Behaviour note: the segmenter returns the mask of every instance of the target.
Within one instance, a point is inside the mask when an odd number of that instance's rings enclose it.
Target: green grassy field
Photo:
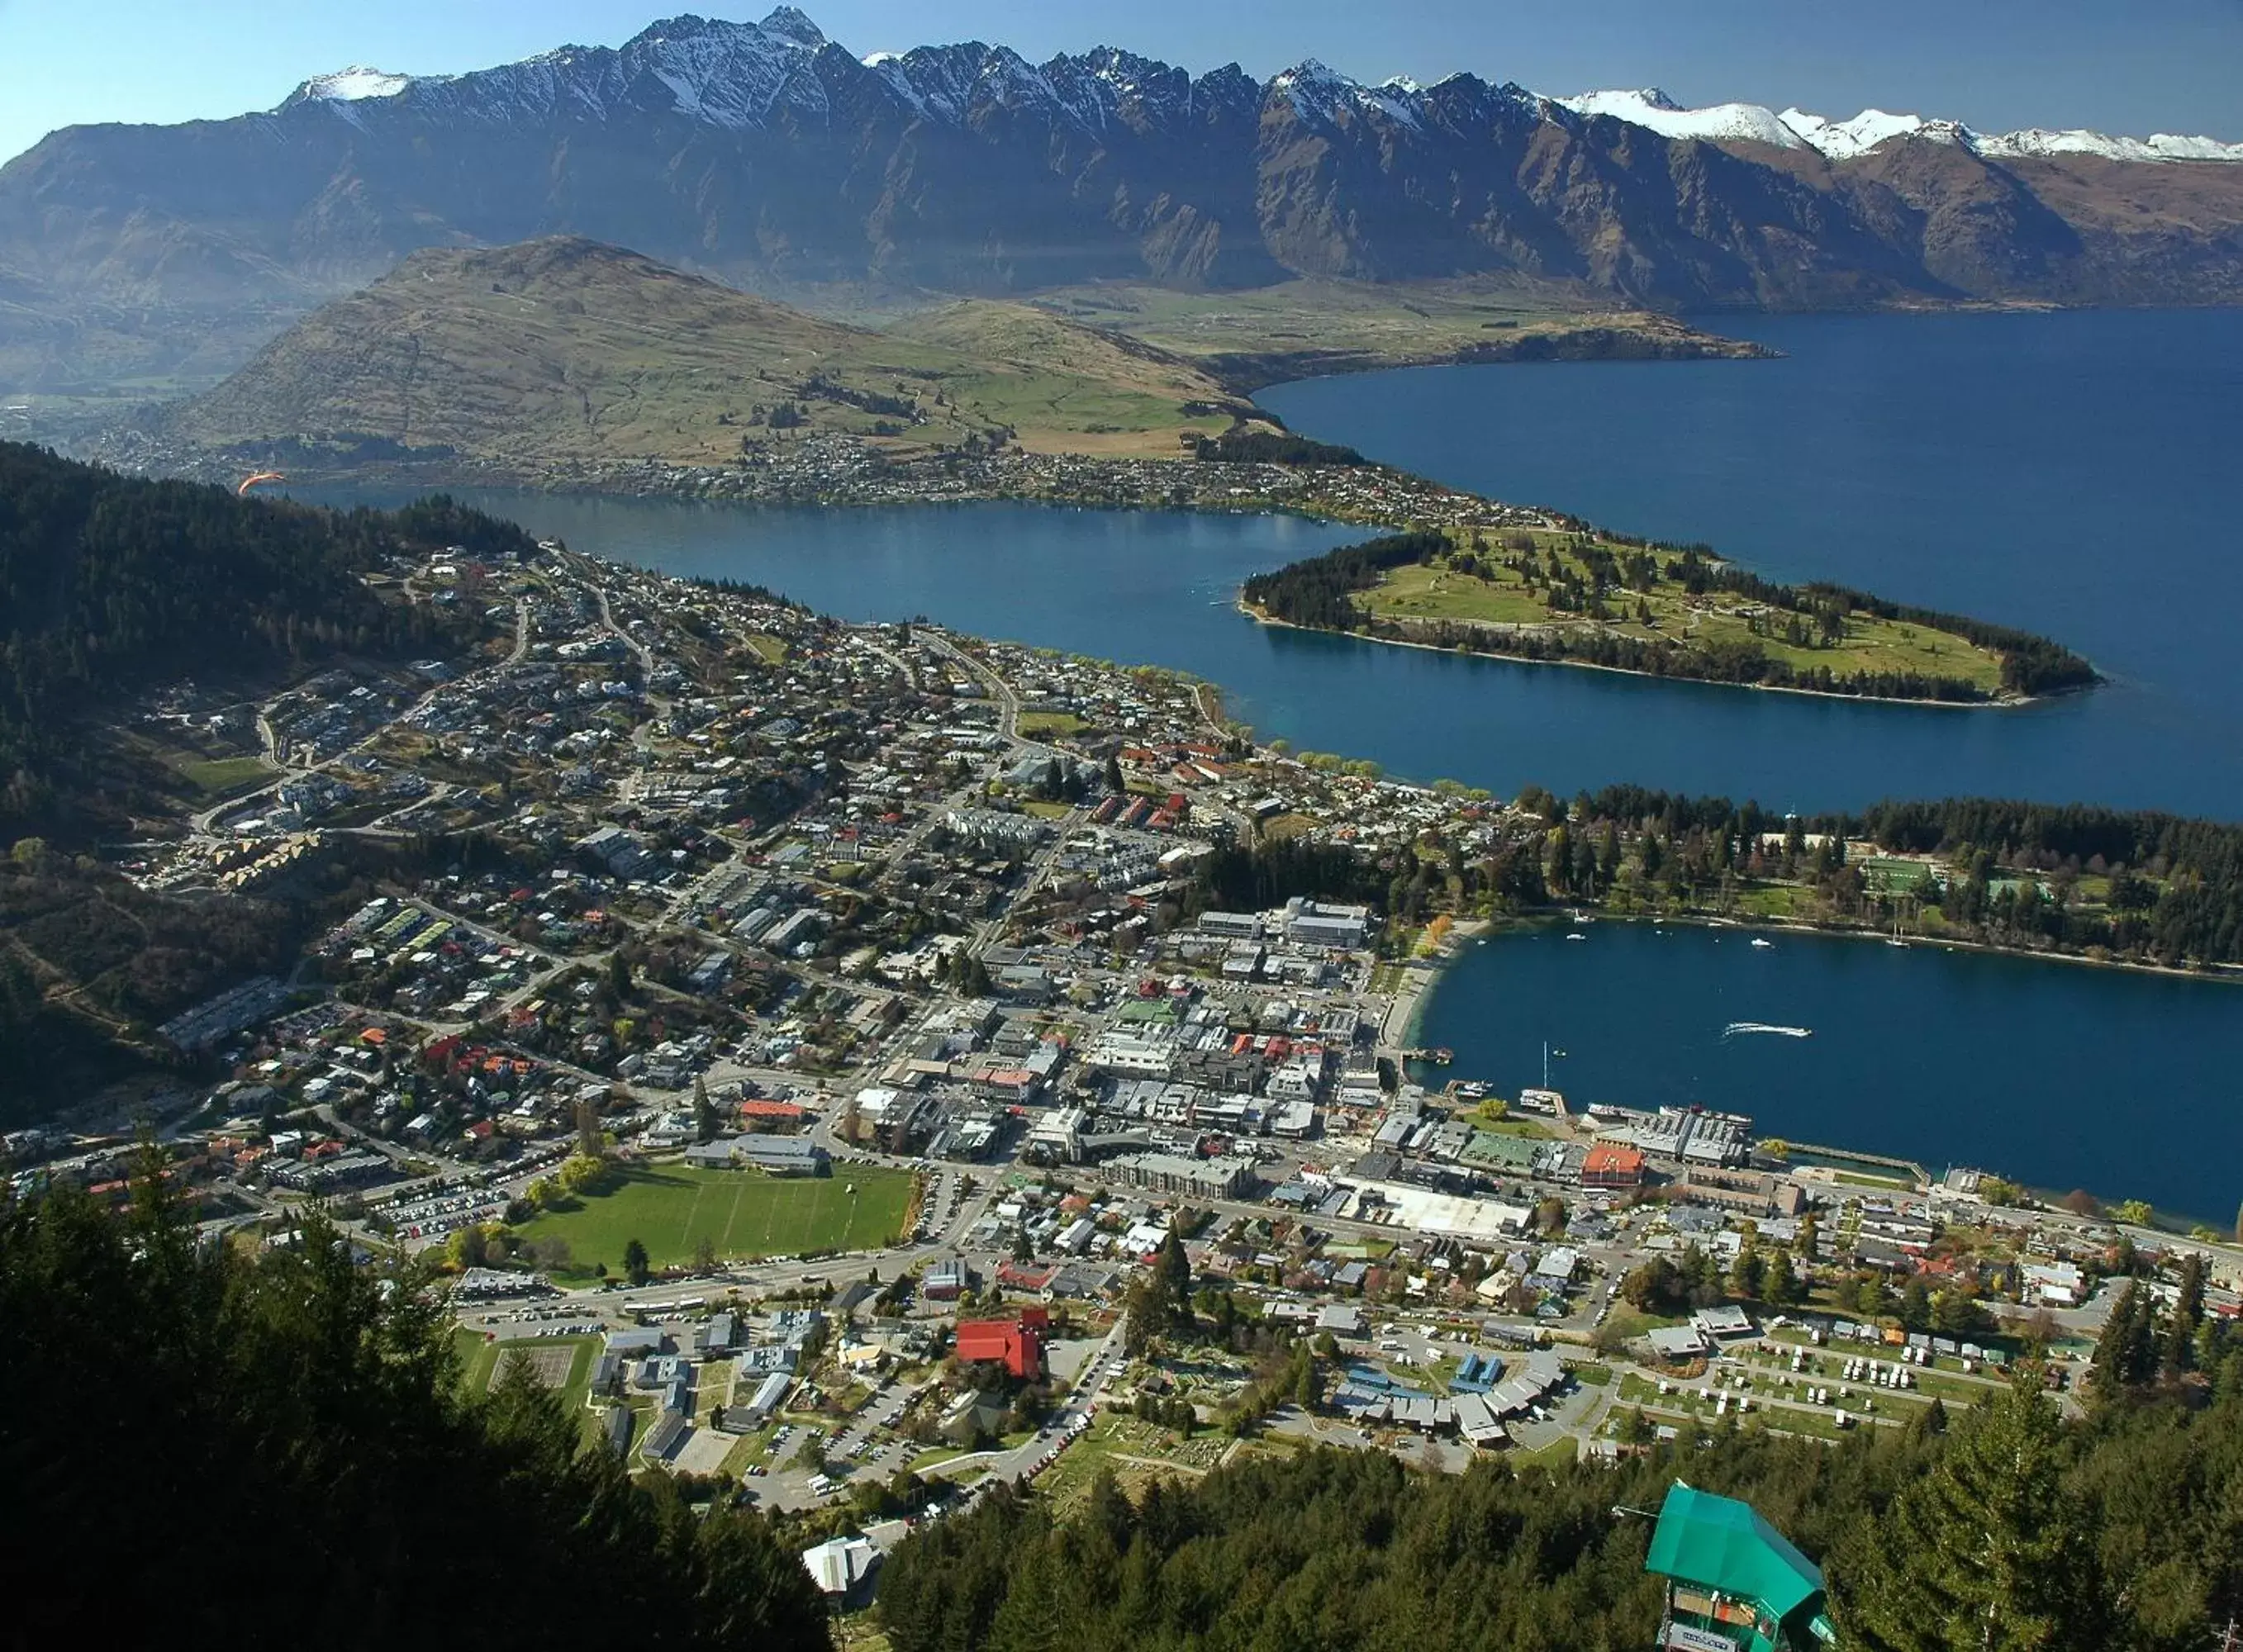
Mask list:
[[[1078,734],[1089,726],[1074,713],[1062,711],[1025,711],[1018,716],[1018,730],[1025,738],[1046,738],[1068,736]]]
[[[461,1349],[463,1381],[468,1393],[480,1395],[488,1391],[505,1360],[518,1352],[535,1361],[549,1361],[557,1368],[565,1359],[565,1373],[559,1383],[547,1382],[558,1394],[567,1413],[582,1417],[588,1431],[596,1425],[585,1407],[593,1367],[601,1344],[598,1337],[485,1340],[477,1333],[463,1329],[456,1333],[456,1346]]]
[[[520,1231],[526,1240],[560,1238],[570,1246],[574,1261],[563,1273],[582,1279],[604,1262],[611,1276],[622,1274],[623,1248],[632,1237],[641,1240],[655,1269],[690,1262],[704,1237],[726,1260],[818,1251],[870,1249],[892,1243],[902,1229],[916,1178],[908,1172],[855,1165],[825,1178],[779,1179],[749,1171],[709,1170],[679,1164],[626,1170],[611,1191],[545,1212]]]
[[[245,756],[189,761],[176,764],[181,775],[205,796],[215,799],[250,789],[273,778],[276,772],[257,757]]]
[[[1439,621],[1495,627],[1536,626],[1564,630],[1600,629],[1624,635],[1710,648],[1723,645],[1757,646],[1769,657],[1804,671],[1824,667],[1838,678],[1889,673],[1961,679],[1990,693],[2001,688],[2001,657],[1953,635],[1856,612],[1846,621],[1844,635],[1825,648],[1794,644],[1781,635],[1755,635],[1745,601],[1718,591],[1694,598],[1678,584],[1660,581],[1648,592],[1618,591],[1606,599],[1613,617],[1599,621],[1548,606],[1546,583],[1531,590],[1519,573],[1503,564],[1500,551],[1482,559],[1483,575],[1462,572],[1445,565],[1415,564],[1395,569],[1355,600],[1365,611],[1389,619]],[[1552,536],[1537,534],[1538,555],[1544,567],[1575,568],[1578,562],[1557,551]],[[1640,617],[1639,603],[1650,613],[1647,623]]]

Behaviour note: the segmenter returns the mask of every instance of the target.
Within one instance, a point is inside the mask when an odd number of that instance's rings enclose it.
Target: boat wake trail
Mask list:
[[[1721,1036],[1723,1042],[1738,1036],[1756,1035],[1769,1035],[1803,1039],[1813,1036],[1813,1030],[1803,1027],[1749,1022],[1739,1022],[1727,1024]]]

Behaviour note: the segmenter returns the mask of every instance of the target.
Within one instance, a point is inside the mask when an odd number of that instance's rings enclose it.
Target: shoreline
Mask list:
[[[1561,910],[1459,923],[1440,950],[1413,965],[1413,976],[1397,991],[1395,1010],[1408,1003],[1408,1017],[1398,1032],[1393,1031],[1391,1011],[1381,1038],[1398,1049],[1418,1047],[1431,1004],[1446,983],[1450,970],[1463,962],[1467,947],[1505,933],[1557,929],[1568,920]],[[1938,940],[1910,937],[1910,947],[1937,947],[1992,957],[2076,964],[2233,988],[2243,984],[2243,965],[2219,966],[2212,973],[2074,954],[2028,952],[1977,942]],[[1882,939],[1877,930],[1867,929],[1826,929],[1801,923],[1687,915],[1657,916],[1593,911],[1593,921],[1614,923],[1688,924],[1698,928],[1773,933],[1867,942]],[[1894,1155],[1833,1145],[1820,1149],[1826,1156],[1864,1164]],[[2025,1192],[2052,1209],[2062,1197],[2060,1191],[2019,1181]],[[2154,1205],[2155,1214],[2167,1221],[2203,1222],[2192,1213]],[[2151,1230],[2168,1238],[2187,1238],[2188,1229],[2153,1224]],[[1926,1163],[1926,1187],[1937,1187],[1939,1179]],[[1445,1091],[1428,1085],[1428,1099]],[[1397,1062],[1406,1081],[1409,1064]],[[1496,1094],[1495,1079],[1481,1078]],[[2097,1195],[2107,1206],[2117,1199]],[[1990,1175],[2004,1173],[1980,1165]],[[1799,1168],[1786,1160],[1786,1172]]]
[[[2017,710],[2048,702],[2056,695],[1999,695],[1983,701],[1950,701],[1868,694],[1851,694],[1782,684],[1734,682],[1707,677],[1658,673],[1567,657],[1541,658],[1494,649],[1470,650],[1375,634],[1303,625],[1274,617],[1251,607],[1241,595],[1234,603],[1236,611],[1260,625],[1316,635],[1354,638],[1371,643],[1411,648],[1462,658],[1486,658],[1517,665],[1561,667],[1597,671],[1656,682],[1694,683],[1712,688],[1795,695],[1835,701],[1961,712]]]
[[[1966,939],[1917,934],[1905,937],[1905,950],[1946,950],[2032,963],[2060,963],[2139,974],[2152,977],[2225,986],[2243,986],[2243,964],[2219,964],[2197,970],[2110,957],[2096,958],[2079,952],[2038,951]],[[1711,916],[1699,913],[1657,914],[1610,911],[1601,908],[1584,909],[1593,921],[1617,923],[1646,923],[1734,930],[1753,934],[1783,934],[1852,941],[1885,941],[1886,932],[1869,926],[1842,925],[1824,926],[1796,920]],[[1564,909],[1552,909],[1483,921],[1481,933],[1492,936],[1514,929],[1553,927],[1564,918]]]

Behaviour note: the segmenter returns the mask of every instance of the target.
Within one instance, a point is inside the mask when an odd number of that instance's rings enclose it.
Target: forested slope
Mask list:
[[[359,578],[395,551],[458,544],[485,551],[532,548],[522,530],[434,499],[394,513],[340,513],[281,500],[239,498],[222,487],[131,478],[18,444],[0,443],[0,826],[42,815],[57,789],[84,779],[77,718],[121,694],[188,675],[236,675],[308,664],[339,653],[392,656],[441,648],[448,634],[428,609],[383,601]]]
[[[1936,1407],[1908,1431],[1867,1429],[1835,1446],[1733,1427],[1704,1447],[1667,1447],[1612,1467],[1483,1462],[1459,1478],[1412,1473],[1388,1455],[1320,1449],[1277,1458],[1249,1456],[1192,1484],[1151,1484],[1134,1501],[1105,1482],[1076,1516],[1055,1521],[1044,1503],[998,1493],[971,1514],[915,1534],[893,1556],[881,1582],[880,1617],[897,1652],[983,1647],[1016,1652],[1425,1648],[1496,1652],[1638,1652],[1655,1642],[1662,1586],[1643,1571],[1654,1511],[1674,1480],[1749,1501],[1826,1568],[1842,1646],[1851,1652],[1926,1652],[1963,1646],[2013,1652],[2178,1652],[2210,1644],[2238,1601],[2243,1547],[2233,1510],[2243,1496],[2243,1397],[2228,1380],[2203,1411],[2139,1390],[2114,1395],[2088,1422],[2060,1423],[2052,1401],[2017,1391],[1947,1427]]]
[[[758,1515],[726,1510],[697,1517],[662,1478],[638,1486],[526,1372],[504,1373],[489,1396],[468,1395],[458,1382],[449,1320],[418,1275],[354,1264],[350,1246],[315,1222],[300,1245],[245,1262],[229,1249],[201,1247],[183,1219],[145,1203],[127,1220],[67,1193],[0,1212],[0,1313],[24,1352],[0,1373],[0,1472],[11,1508],[10,1642],[49,1645],[94,1633],[119,1643],[212,1647],[720,1647],[781,1652],[829,1644],[823,1602],[799,1561]]]

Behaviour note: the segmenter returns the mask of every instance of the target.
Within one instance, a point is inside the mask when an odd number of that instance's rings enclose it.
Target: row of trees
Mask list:
[[[1357,467],[1367,462],[1359,452],[1348,447],[1323,442],[1287,433],[1246,429],[1235,426],[1215,437],[1197,437],[1193,443],[1194,456],[1202,462],[1265,463],[1304,467]]]
[[[1460,1477],[1414,1475],[1386,1455],[1322,1450],[1243,1461],[1188,1485],[1154,1483],[1133,1500],[1102,1481],[1072,1519],[1007,1492],[906,1541],[884,1574],[879,1612],[897,1651],[1214,1646],[1633,1649],[1657,1638],[1662,1587],[1643,1570],[1650,1526],[1627,1511],[1655,1507],[1674,1480],[1747,1500],[1824,1566],[1842,1644],[1868,1652],[2049,1649],[2194,1652],[2243,1601],[2243,1398],[2222,1397],[2200,1411],[2164,1402],[2117,1407],[2070,1425],[2031,1382],[2022,1382],[1950,1422],[1934,1407],[1917,1427],[1863,1430],[1834,1445],[1728,1427],[1705,1446],[1654,1447],[1611,1467],[1482,1462]]]
[[[1364,618],[1350,600],[1351,593],[1373,587],[1384,572],[1422,561],[1443,553],[1450,543],[1443,533],[1430,530],[1384,536],[1333,550],[1246,580],[1242,594],[1246,603],[1281,621],[1306,627],[1347,631],[1361,628]]]

